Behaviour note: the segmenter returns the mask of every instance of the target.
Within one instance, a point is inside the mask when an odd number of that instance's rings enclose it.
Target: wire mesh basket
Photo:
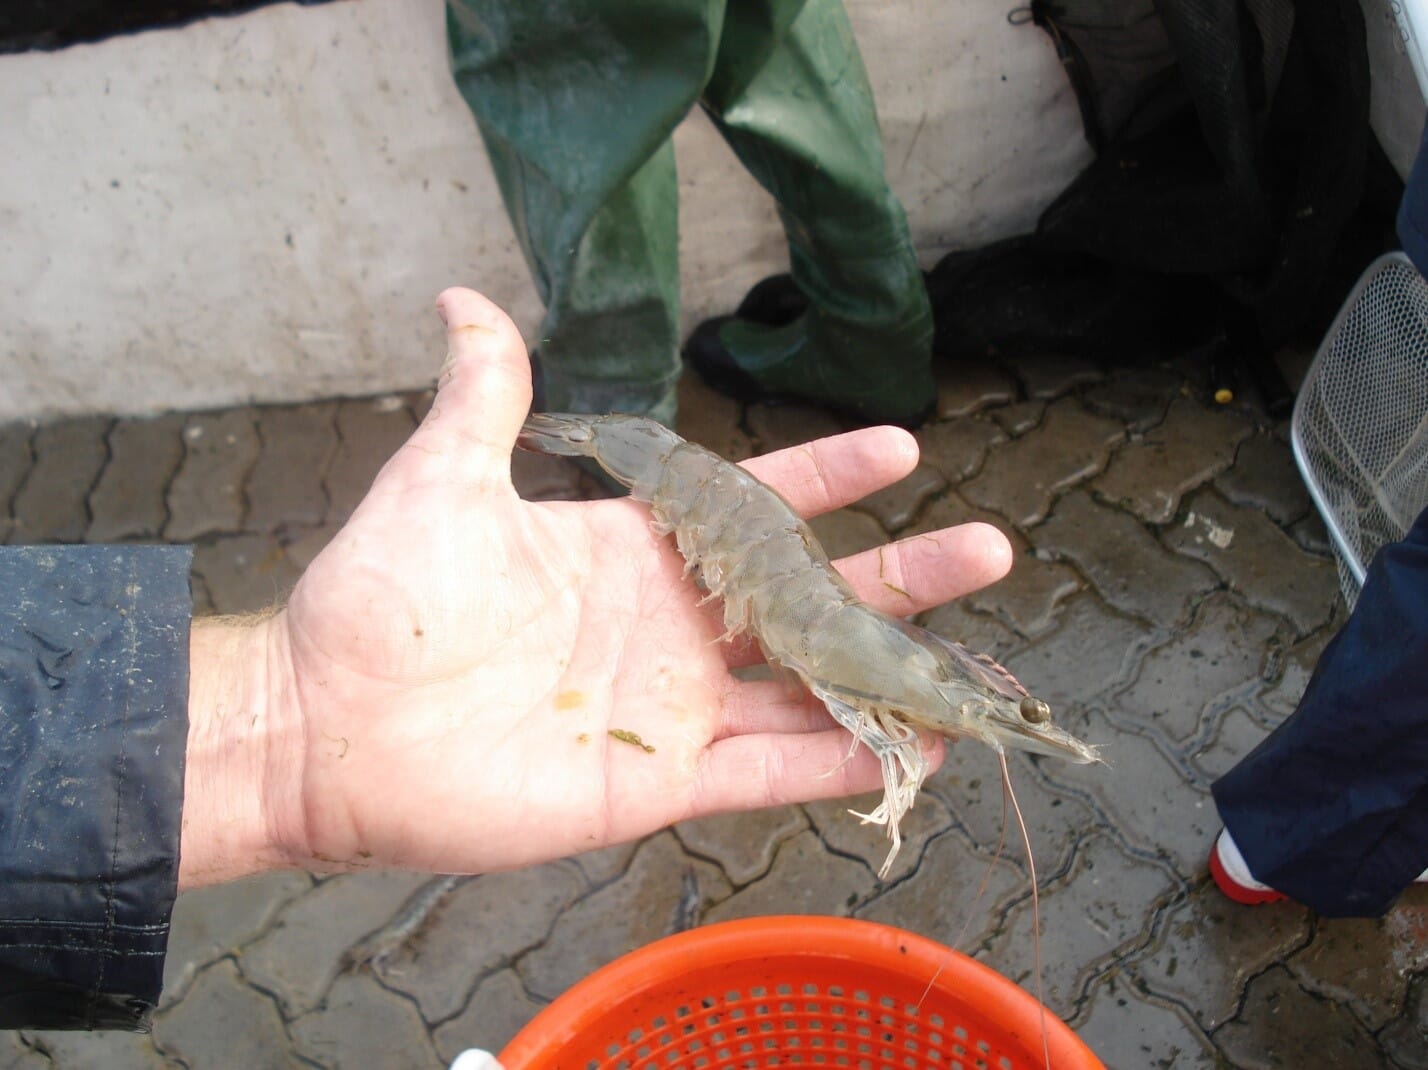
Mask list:
[[[498,1056],[503,1070],[751,1070],[791,1066],[885,1070],[1041,1070],[1047,1053],[1056,1070],[1104,1070],[1103,1065],[1063,1022],[1013,982],[980,963],[935,942],[889,926],[847,918],[776,916],[722,923],[677,934],[630,953],[579,982],[533,1019]]]
[[[1428,284],[1405,254],[1398,252],[1379,257],[1363,274],[1328,331],[1300,388],[1292,420],[1292,445],[1298,467],[1331,537],[1346,602],[1352,607],[1374,553],[1386,543],[1401,539],[1428,501]]]

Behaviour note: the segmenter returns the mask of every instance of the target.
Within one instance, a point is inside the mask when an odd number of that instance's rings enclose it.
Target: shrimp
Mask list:
[[[863,603],[831,565],[812,531],[781,496],[742,468],[684,439],[651,419],[624,415],[531,414],[517,439],[522,448],[555,455],[591,458],[651,509],[654,529],[662,536],[672,533],[689,573],[697,573],[710,598],[723,598],[725,640],[748,630],[771,665],[791,671],[853,737],[853,748],[862,743],[880,760],[885,790],[880,806],[858,818],[885,826],[893,845],[878,875],[885,878],[901,846],[900,826],[925,778],[927,767],[918,739],[918,730],[981,740],[1004,759],[1006,748],[1065,758],[1078,763],[1098,762],[1097,749],[1052,724],[1048,704],[1028,694],[1012,674],[988,657]]]

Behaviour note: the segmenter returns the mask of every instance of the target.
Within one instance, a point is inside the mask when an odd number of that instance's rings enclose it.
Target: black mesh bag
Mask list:
[[[1263,372],[1263,355],[1305,329],[1324,327],[1352,280],[1373,255],[1392,245],[1392,218],[1401,187],[1368,128],[1369,76],[1362,11],[1357,0],[1036,0],[1023,14],[1050,34],[1080,102],[1085,134],[1098,155],[1043,214],[1034,234],[944,258],[929,276],[941,354],[957,357],[1040,348],[1085,352],[1111,359],[1136,360],[1200,344],[1228,351]]]

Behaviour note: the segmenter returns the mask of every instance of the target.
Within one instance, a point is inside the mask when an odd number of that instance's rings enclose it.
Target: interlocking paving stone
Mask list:
[[[1021,645],[1021,640],[1006,624],[994,615],[1002,608],[1002,599],[1029,598],[1038,576],[1019,576],[1015,565],[1011,573],[992,588],[934,608],[923,616],[921,623],[939,634],[997,658]],[[926,509],[912,528],[902,533],[903,539],[918,534],[928,533],[974,521],[991,524],[1006,537],[1019,564],[1028,545],[1022,535],[1002,517],[971,505],[955,493],[946,493]],[[1022,602],[1020,606],[1043,604]],[[974,597],[980,600],[974,610]],[[1027,571],[1037,571],[1034,566]]]
[[[638,842],[619,844],[571,856],[571,860],[585,876],[592,886],[605,884],[627,870],[639,846]]]
[[[343,953],[363,937],[381,928],[428,878],[421,874],[398,872],[375,872],[332,876],[286,907],[262,937],[246,946],[241,961],[245,977],[275,996],[288,1016],[292,1017],[316,1007],[343,966]]]
[[[340,530],[338,526],[327,525],[299,532],[282,539],[282,552],[289,568],[299,574],[305,571],[312,562]]]
[[[209,967],[196,978],[184,999],[154,1016],[153,1037],[158,1048],[192,1066],[215,1062],[213,1054],[221,1052],[223,1064],[238,1067],[285,1067],[297,1062],[287,1037],[282,1017],[272,998],[245,982],[233,960],[224,959]]]
[[[839,421],[824,410],[800,404],[780,405],[757,404],[749,406],[747,422],[756,439],[757,452],[766,453],[811,441],[815,439],[841,433],[845,429]]]
[[[1323,519],[1316,510],[1292,525],[1289,532],[1296,544],[1309,553],[1327,557],[1333,551],[1330,537]]]
[[[1400,972],[1410,970],[1428,977],[1428,970],[1423,969],[1428,963],[1428,884],[1415,882],[1399,898],[1383,918],[1384,934],[1389,944],[1388,959],[1394,969]]]
[[[1273,433],[1260,433],[1247,438],[1239,445],[1234,464],[1216,477],[1214,484],[1221,494],[1235,504],[1259,509],[1281,526],[1289,526],[1309,514],[1313,506],[1288,444]]]
[[[853,912],[859,918],[908,929],[969,954],[993,934],[1003,905],[1026,891],[1026,876],[1004,859],[995,860],[978,850],[959,832],[951,831],[932,839],[914,875],[895,884],[883,886]]]
[[[1253,719],[1243,707],[1236,706],[1221,716],[1213,737],[1189,758],[1203,782],[1207,784],[1227,772],[1264,739],[1267,734],[1265,727]]]
[[[1090,484],[1093,491],[1107,500],[1121,505],[1149,523],[1164,524],[1176,515],[1182,495],[1211,479],[1233,461],[1237,444],[1252,433],[1254,427],[1240,415],[1217,408],[1209,408],[1188,399],[1178,399],[1172,403],[1163,423],[1135,437],[1119,450],[1103,474]]]
[[[1144,625],[1112,611],[1091,592],[1083,592],[1065,601],[1057,617],[1055,630],[1031,642],[1016,655],[1016,673],[1028,690],[1051,706],[1054,718],[1066,728],[1063,718],[1066,707],[1083,704],[1129,678],[1149,638]]]
[[[1013,437],[1021,436],[1037,427],[1040,423],[1046,410],[1046,402],[1038,400],[1029,400],[990,410],[989,415],[1006,434]]]
[[[329,506],[322,481],[339,442],[334,421],[335,402],[297,407],[268,407],[260,410],[257,426],[261,447],[245,486],[248,507],[245,522],[248,531],[269,533],[321,524]]]
[[[163,1005],[167,1005],[182,997],[190,981],[204,966],[238,949],[258,936],[285,905],[312,888],[312,878],[304,873],[279,871],[249,877],[239,881],[197,889],[179,896],[173,910],[164,977]]]
[[[1184,741],[1200,731],[1204,710],[1231,692],[1248,693],[1255,691],[1267,667],[1267,655],[1284,642],[1283,625],[1271,617],[1247,608],[1232,596],[1218,592],[1204,599],[1189,627],[1145,655],[1135,680],[1115,697],[1113,710],[1126,724],[1151,727],[1167,739]]]
[[[680,823],[674,830],[688,853],[717,862],[734,886],[742,886],[764,875],[772,865],[778,845],[791,836],[808,827],[807,819],[799,807],[791,805],[757,811],[716,815]]]
[[[773,865],[765,877],[720,901],[707,912],[703,920],[708,923],[773,914],[845,915],[874,891],[878,884],[869,869],[858,862],[838,856],[827,850],[813,831],[803,831],[782,842],[777,851]]]
[[[1282,1070],[1323,1067],[1338,1070],[1383,1070],[1384,1057],[1374,1038],[1346,1007],[1314,997],[1299,987],[1284,966],[1273,966],[1251,981],[1243,1008],[1237,1018],[1217,1030],[1213,1039],[1232,1065],[1250,1070]]]
[[[1039,399],[1050,400],[1067,393],[1079,385],[1098,381],[1105,376],[1100,366],[1084,358],[1064,353],[1037,353],[1011,356],[1004,361],[1023,383],[1028,397]]]
[[[183,434],[185,456],[169,488],[167,500],[169,519],[163,534],[169,541],[190,541],[209,534],[241,531],[245,504],[243,485],[248,473],[257,459],[259,442],[255,425],[256,410],[238,409],[217,413],[196,414],[187,418]]]
[[[1007,538],[1012,548],[1013,564],[1007,576],[991,585],[963,597],[962,603],[980,613],[991,615],[1026,636],[1036,635],[1050,627],[1060,602],[1082,586],[1080,578],[1068,567],[1033,553],[1024,536],[995,513],[971,505],[954,492],[943,495],[925,510],[916,525],[904,534],[928,532],[975,521],[991,524]]]
[[[1133,847],[1166,860],[1180,877],[1189,880],[1205,869],[1207,852],[1221,824],[1207,785],[1191,783],[1178,765],[1147,737],[1126,732],[1096,737],[1107,741],[1102,756],[1107,764],[1043,763],[1044,776],[1052,787],[1084,792],[1096,801],[1096,807]]]
[[[86,499],[108,456],[104,440],[110,421],[106,418],[78,418],[44,425],[37,429],[32,440],[34,464],[13,499],[14,528],[11,541],[39,541],[76,542],[83,539],[89,520]]]
[[[1232,505],[1208,490],[1188,499],[1185,521],[1165,531],[1164,541],[1178,552],[1205,562],[1254,605],[1287,617],[1301,635],[1307,634],[1328,620],[1338,596],[1337,574],[1331,561],[1306,554],[1260,511]]]
[[[4,1051],[4,1041],[0,1039],[0,1067],[4,1070],[63,1070],[101,1067],[105,1070],[186,1070],[185,1064],[158,1051],[151,1035],[112,1031],[27,1031],[15,1035],[17,1044],[21,1035],[34,1049],[28,1051],[17,1049],[14,1062],[7,1061],[8,1052]]]
[[[281,540],[272,535],[236,535],[198,544],[194,550],[194,571],[201,578],[215,613],[235,614],[261,611],[283,603],[291,592],[298,578],[297,566],[286,556]]]
[[[164,492],[183,455],[182,430],[185,418],[180,414],[142,420],[121,420],[113,426],[108,435],[109,457],[88,500],[91,520],[86,537],[88,542],[110,542],[135,538],[152,539],[160,533],[167,517]]]
[[[1044,518],[1057,493],[1102,471],[1109,459],[1112,446],[1123,437],[1122,425],[1091,413],[1069,397],[1049,405],[1039,428],[992,450],[979,474],[961,485],[961,493],[972,503],[1000,512],[1021,527],[1029,527]]]
[[[330,503],[326,519],[330,523],[342,523],[365,496],[378,472],[409,438],[416,425],[409,409],[400,395],[387,395],[379,398],[346,400],[337,405],[334,422],[339,445],[322,481]]]
[[[1146,912],[1126,909],[1127,903],[1149,904],[1166,895],[1175,885],[1161,868],[1123,854],[1107,835],[1096,834],[1079,843],[1069,873],[1042,887],[1041,905],[1044,1003],[1056,1013],[1068,1017],[1093,976],[1111,967],[1145,939]],[[1029,895],[1012,909],[998,934],[993,939],[983,960],[1028,990],[1036,991],[1032,906]]]
[[[895,533],[910,523],[927,501],[947,486],[947,480],[939,469],[924,462],[919,464],[912,473],[890,486],[863,498],[857,504],[859,510],[871,514],[888,533]]]
[[[968,415],[992,406],[1006,404],[1015,400],[1018,392],[1016,382],[1005,371],[985,362],[956,364],[946,361],[934,361],[934,370],[938,385],[937,417],[941,420]]]
[[[741,426],[742,407],[740,403],[713,390],[696,374],[686,374],[681,377],[678,388],[678,414],[675,428],[681,436],[708,449],[730,461],[742,461],[754,453],[754,445]]]
[[[969,417],[958,417],[927,425],[916,433],[923,463],[937,468],[948,481],[957,483],[976,473],[981,467],[990,448],[1006,440],[1006,435],[996,424],[986,419]]]
[[[1249,981],[1267,967],[1286,958],[1309,939],[1310,915],[1308,909],[1288,902],[1261,908],[1250,908],[1230,902],[1208,879],[1201,880],[1187,897],[1171,906],[1160,926],[1157,941],[1147,953],[1138,957],[1126,967],[1149,990],[1188,1006],[1202,1028],[1212,1032],[1235,1015]]]
[[[1029,876],[1025,850],[1012,808],[1004,798],[999,766],[993,753],[977,742],[966,740],[950,744],[944,766],[927,780],[923,791],[942,801],[986,858],[999,854]],[[1057,792],[1038,775],[1025,755],[1008,756],[1008,772],[1030,839],[1039,878],[1044,881],[1066,866],[1078,840],[1099,823],[1099,816],[1085,799]]]
[[[1167,629],[1183,619],[1197,598],[1220,584],[1208,566],[1168,552],[1134,517],[1096,503],[1087,493],[1078,490],[1061,497],[1047,520],[1028,535],[1037,549],[1071,561],[1085,575],[1105,602],[1122,612]]]
[[[510,968],[490,976],[478,986],[462,1013],[440,1025],[433,1033],[433,1040],[442,1059],[449,1062],[467,1048],[480,1048],[490,1052],[500,1052],[544,1006],[546,1002],[533,999],[525,990],[517,973]]]
[[[1286,717],[1296,709],[1323,651],[1338,630],[1338,622],[1294,644],[1279,660],[1278,671],[1259,695],[1259,703],[1279,719]]]
[[[925,509],[910,529],[901,533],[904,538],[916,533],[930,532],[971,522],[987,523],[997,528],[1011,542],[1014,553],[1024,549],[1027,543],[1017,530],[1001,515],[994,511],[973,504],[954,490],[940,496]]]
[[[1159,1003],[1113,975],[1108,981],[1096,986],[1089,1011],[1080,1022],[1077,1033],[1107,1068],[1172,1068],[1176,1070],[1224,1070],[1212,1043],[1181,1008]]]
[[[880,803],[883,794],[879,793],[844,799],[826,800],[804,804],[804,808],[823,842],[836,853],[862,859],[873,874],[880,870],[892,846],[885,826],[864,822],[852,812],[869,813]],[[950,818],[948,810],[933,794],[923,792],[901,823],[902,845],[884,883],[896,881],[917,867],[928,840],[949,828]]]
[[[1380,1041],[1392,1065],[1402,1070],[1428,1070],[1428,977],[1420,976],[1413,986],[1403,1014],[1384,1029],[1380,1036]]]
[[[966,597],[974,610],[997,616],[1024,636],[1034,637],[1054,626],[1062,603],[1086,586],[1078,573],[1068,565],[1042,559],[1033,553],[1024,551],[1017,554],[1011,571],[1005,578]]]
[[[1424,909],[1428,896],[1423,889],[1415,889],[1397,903],[1384,918],[1368,919],[1335,918],[1319,920],[1313,942],[1289,958],[1286,965],[1305,990],[1348,1007],[1375,1032],[1400,1015],[1406,1003],[1411,975],[1428,970],[1428,913]]]
[[[580,979],[619,956],[669,934],[680,909],[687,872],[691,871],[702,898],[716,902],[728,896],[731,888],[717,867],[685,855],[672,833],[662,832],[642,841],[625,873],[608,885],[578,901],[560,914],[549,940],[520,959],[516,969],[531,994],[551,1000]]]
[[[832,561],[881,545],[887,541],[888,536],[876,520],[867,514],[852,508],[843,508],[811,519],[808,524]]]
[[[1091,410],[1121,421],[1131,432],[1143,432],[1162,422],[1172,400],[1179,395],[1184,378],[1172,369],[1159,367],[1117,369],[1106,381],[1088,388],[1081,395],[1083,401]]]
[[[297,1018],[290,1027],[295,1049],[302,1055],[331,1070],[364,1070],[373,1066],[393,1070],[434,1070],[445,1065],[433,1046],[424,1023],[416,1008],[408,1001],[390,993],[369,976],[349,975],[336,980],[322,1007]]]
[[[554,919],[588,888],[583,876],[573,863],[562,861],[518,871],[484,874],[457,887],[418,932],[371,967],[387,987],[411,996],[427,1021],[440,1021],[459,1013],[475,980],[504,967],[545,939]]]

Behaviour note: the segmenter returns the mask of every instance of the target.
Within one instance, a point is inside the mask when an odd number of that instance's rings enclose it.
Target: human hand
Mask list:
[[[361,507],[304,574],[285,610],[257,623],[196,623],[181,883],[190,887],[273,866],[332,868],[400,867],[441,872],[476,872],[525,865],[639,837],[672,822],[711,813],[856,793],[881,784],[879,768],[811,697],[778,682],[738,680],[732,670],[759,660],[751,643],[717,643],[723,628],[718,606],[702,606],[671,540],[654,536],[647,507],[627,500],[529,503],[510,484],[510,452],[532,396],[526,349],[514,326],[495,305],[468,290],[448,290],[438,299],[451,350],[431,412],[379,475]],[[971,524],[913,538],[836,563],[862,597],[891,612],[908,615],[993,582],[1010,568],[1010,547],[993,527]],[[751,460],[746,465],[806,516],[838,508],[904,476],[917,462],[913,437],[887,427],[853,432]],[[941,740],[928,740],[931,764],[941,761]]]

